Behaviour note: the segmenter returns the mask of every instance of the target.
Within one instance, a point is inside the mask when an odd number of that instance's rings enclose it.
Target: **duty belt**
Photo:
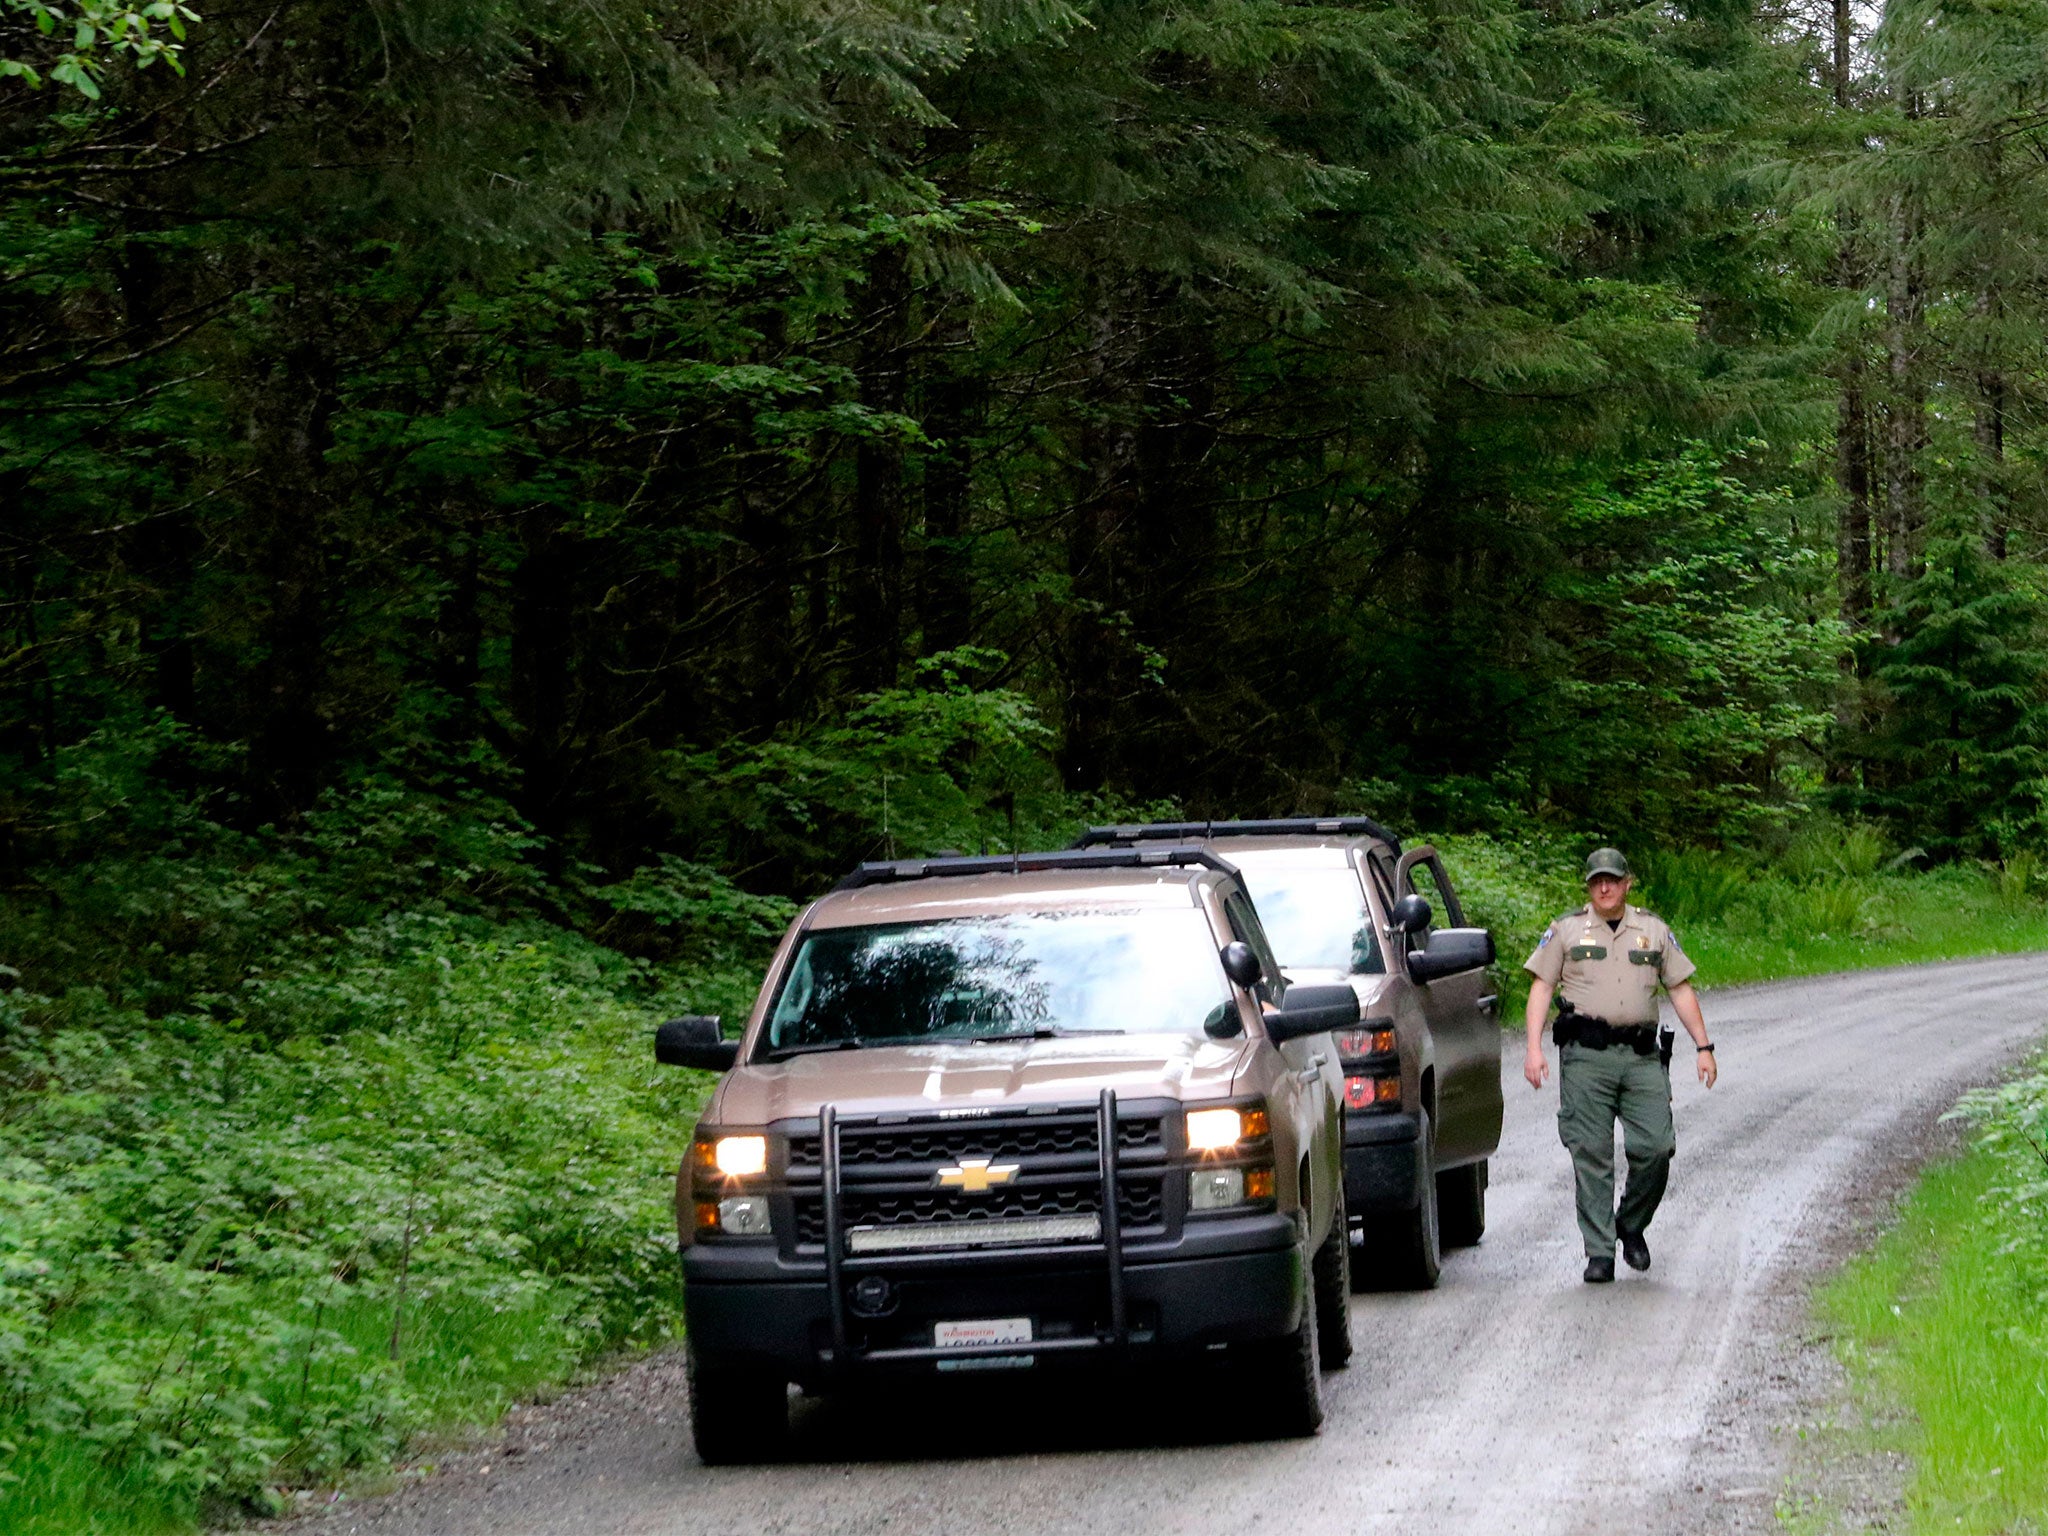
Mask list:
[[[1574,1043],[1593,1049],[1627,1046],[1643,1057],[1658,1054],[1657,1028],[1654,1024],[1616,1025],[1566,1006],[1561,1008],[1553,1026],[1553,1036],[1559,1045]]]

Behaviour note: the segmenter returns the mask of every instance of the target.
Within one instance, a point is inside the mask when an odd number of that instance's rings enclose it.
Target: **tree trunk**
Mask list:
[[[1866,627],[1870,615],[1871,593],[1872,486],[1870,426],[1864,355],[1864,332],[1858,325],[1840,368],[1838,405],[1836,474],[1842,499],[1837,530],[1837,580],[1840,617],[1852,634]],[[1837,108],[1846,111],[1850,106],[1852,32],[1849,0],[1833,0],[1833,96]],[[1837,216],[1842,233],[1836,264],[1836,287],[1846,294],[1861,291],[1864,277],[1852,211],[1845,205]],[[1853,658],[1844,657],[1845,671],[1854,667]]]
[[[328,626],[326,580],[325,456],[330,448],[337,368],[316,317],[308,320],[299,300],[285,321],[294,333],[265,372],[257,391],[251,430],[257,473],[251,481],[251,522],[258,531],[257,576],[265,598],[251,700],[251,764],[256,805],[267,820],[287,820],[310,807],[329,755],[326,704]]]
[[[1986,551],[1996,560],[2006,559],[2009,538],[2010,510],[2005,477],[2005,452],[2007,388],[2004,373],[1995,365],[1982,368],[1976,376],[1976,403],[1973,422],[1973,435],[1979,459],[1979,493],[1983,510]]]
[[[922,484],[923,544],[919,566],[918,609],[922,632],[921,649],[926,654],[940,654],[968,644],[973,634],[973,570],[969,550],[973,459],[970,439],[982,423],[986,392],[980,378],[955,374],[949,360],[967,355],[972,340],[963,319],[953,318],[939,328],[940,359],[931,370],[923,416],[925,431],[939,446],[924,459]]]
[[[558,527],[560,512],[549,505],[526,509],[521,518],[523,553],[513,584],[511,624],[511,700],[516,723],[517,761],[522,784],[521,809],[536,829],[550,841],[549,855],[559,861],[561,838],[568,825],[573,776],[572,736],[573,614],[579,588],[577,542]]]
[[[1887,572],[1897,581],[1918,573],[1925,493],[1920,458],[1927,442],[1924,360],[1923,294],[1915,249],[1918,232],[1917,212],[1904,192],[1894,195],[1890,234],[1892,244],[1887,281],[1887,339],[1889,382],[1886,415],[1885,559]]]
[[[1097,281],[1091,298],[1087,360],[1089,417],[1079,434],[1085,481],[1068,517],[1067,558],[1069,593],[1062,645],[1065,674],[1064,731],[1059,761],[1066,788],[1087,792],[1109,783],[1127,654],[1117,630],[1124,621],[1118,571],[1119,545],[1135,480],[1136,436],[1127,395],[1126,334],[1131,317],[1120,286]]]
[[[900,665],[903,568],[903,447],[894,430],[863,437],[856,450],[855,516],[855,566],[849,586],[852,682],[857,689],[872,690],[894,686]],[[865,336],[859,365],[862,403],[871,411],[901,415],[906,402],[908,282],[902,251],[891,246],[876,256],[869,277]]]
[[[1860,632],[1869,622],[1871,599],[1870,575],[1872,550],[1871,451],[1869,416],[1864,388],[1864,369],[1861,357],[1853,356],[1843,365],[1838,403],[1836,473],[1842,498],[1837,531],[1837,575],[1840,617],[1852,633]]]

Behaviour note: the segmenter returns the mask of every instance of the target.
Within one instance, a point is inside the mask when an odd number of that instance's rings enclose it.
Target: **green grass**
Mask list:
[[[1904,1207],[1896,1225],[1868,1254],[1852,1262],[1818,1299],[1819,1312],[1833,1327],[1853,1381],[1882,1410],[1873,1417],[1894,1427],[1876,1432],[1911,1458],[1913,1471],[1906,1493],[1911,1530],[1918,1532],[2012,1533],[2048,1531],[2048,1299],[2038,1289],[2039,1268],[2014,1250],[2016,1239],[2038,1256],[2044,1235],[2036,1218],[2029,1230],[2015,1231],[2009,1206],[1995,1197],[2011,1166],[1991,1149],[1983,1146],[1930,1169]]]
[[[1734,908],[1732,921],[1705,921],[1681,930],[1681,938],[1699,966],[1703,985],[1727,985],[1865,968],[2048,948],[2048,908],[2033,900],[2013,901],[1992,880],[1964,870],[1960,875],[1881,876],[1814,887],[1780,886],[1768,893],[1779,904]]]
[[[150,1467],[135,1463],[119,1470],[107,1467],[96,1446],[77,1437],[31,1439],[8,1459],[9,1482],[4,1506],[8,1536],[165,1536],[190,1530],[199,1513],[195,1498],[164,1487]]]

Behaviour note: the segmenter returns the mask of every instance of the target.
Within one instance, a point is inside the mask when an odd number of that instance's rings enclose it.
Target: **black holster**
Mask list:
[[[1625,1045],[1644,1057],[1657,1054],[1659,1049],[1658,1031],[1654,1025],[1614,1025],[1605,1020],[1579,1012],[1568,1002],[1561,1002],[1553,1028],[1553,1038],[1560,1046],[1574,1042],[1595,1050]],[[1664,1048],[1664,1060],[1668,1066],[1669,1037],[1667,1032]]]
[[[1675,1035],[1673,1030],[1665,1029],[1658,1034],[1658,1054],[1661,1066],[1668,1070],[1672,1059]]]

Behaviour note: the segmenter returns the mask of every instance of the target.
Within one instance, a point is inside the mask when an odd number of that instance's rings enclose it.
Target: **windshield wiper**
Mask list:
[[[836,1040],[795,1044],[771,1048],[766,1054],[767,1059],[777,1059],[786,1056],[871,1048],[881,1048],[927,1044],[937,1041],[943,1042],[943,1038],[925,1035],[909,1035],[889,1037],[858,1036]]]
[[[791,1056],[855,1049],[880,1042],[852,1038],[832,1041],[790,1045],[775,1047],[766,1053],[768,1059],[773,1060]]]
[[[765,1055],[766,1060],[775,1060],[798,1055],[894,1046],[993,1043],[1073,1038],[1095,1032],[1063,1030],[1049,1027],[974,1035],[956,1035],[936,1034],[889,1037],[862,1037],[773,1047]]]

